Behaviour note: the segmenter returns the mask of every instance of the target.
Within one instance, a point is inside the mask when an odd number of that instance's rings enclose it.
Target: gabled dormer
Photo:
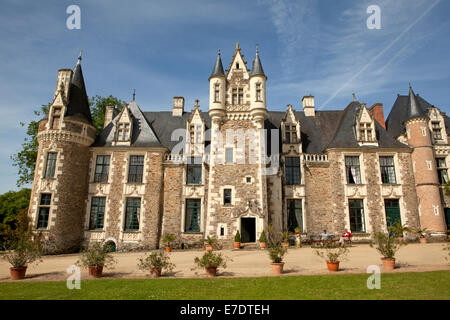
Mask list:
[[[286,112],[281,122],[281,131],[283,147],[282,148],[284,154],[290,151],[288,150],[294,149],[298,153],[302,153],[301,140],[301,134],[300,121],[296,117],[292,105],[288,104]]]
[[[186,150],[188,156],[195,156],[201,157],[204,152],[205,130],[205,121],[202,116],[199,107],[199,100],[197,100],[191,115],[186,124],[187,127],[188,137],[186,140]]]
[[[118,116],[118,119],[115,124],[115,130],[113,142],[113,145],[120,146],[130,146],[133,129],[133,117],[127,105],[122,110]]]
[[[355,123],[357,140],[360,146],[365,145],[374,146],[378,146],[376,135],[375,126],[375,120],[367,109],[365,104],[361,104],[360,110],[356,118],[356,125]]]
[[[236,43],[236,48],[230,64],[226,71],[227,87],[227,94],[226,103],[227,105],[236,106],[250,105],[250,93],[249,82],[250,74],[245,61],[244,60],[240,50],[239,43]],[[245,111],[240,109],[239,109],[239,111]]]
[[[428,108],[428,116],[430,120],[429,123],[429,128],[432,135],[432,140],[433,144],[448,144],[448,139],[446,130],[444,117],[441,113],[439,109],[433,106]]]

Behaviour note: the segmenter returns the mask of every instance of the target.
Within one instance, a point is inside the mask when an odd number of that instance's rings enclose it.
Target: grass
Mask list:
[[[392,299],[450,299],[450,271],[437,271],[418,273],[394,273],[381,275],[381,289],[368,290],[366,284],[369,274],[356,274],[309,276],[292,276],[257,278],[229,278],[195,279],[113,279],[83,280],[81,284],[81,290],[70,290],[66,288],[66,282],[8,282],[0,283],[0,299],[26,299],[30,300],[53,299],[75,299],[80,300],[101,299],[114,299],[189,300],[230,299],[236,300],[247,299],[251,300],[278,299]]]

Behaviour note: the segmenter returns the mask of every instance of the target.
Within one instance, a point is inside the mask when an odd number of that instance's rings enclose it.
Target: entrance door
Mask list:
[[[450,208],[444,208],[444,211],[446,220],[447,230],[450,230]]]
[[[241,218],[241,242],[244,243],[252,242],[256,242],[256,218]]]
[[[389,227],[393,225],[393,224],[400,223],[401,225],[401,218],[399,204],[399,200],[397,199],[385,199],[385,205],[386,215],[387,227]]]

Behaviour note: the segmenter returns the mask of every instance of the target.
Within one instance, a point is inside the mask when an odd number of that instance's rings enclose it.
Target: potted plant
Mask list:
[[[425,228],[421,229],[422,228],[419,228],[415,230],[415,232],[418,236],[419,238],[419,242],[422,243],[427,243],[427,236],[429,235],[429,231]]]
[[[175,266],[170,260],[169,255],[162,251],[154,252],[142,258],[138,258],[138,268],[143,271],[146,271],[150,270],[152,277],[155,278],[159,277],[164,269],[171,272]]]
[[[87,267],[89,270],[89,274],[90,278],[98,278],[102,277],[103,269],[109,268],[113,268],[116,261],[109,251],[111,247],[105,246],[100,242],[95,242],[82,252],[80,258],[75,264],[82,267]]]
[[[237,230],[237,231],[234,238],[234,249],[240,249],[240,243],[241,239],[239,230]]]
[[[284,264],[283,259],[284,256],[287,252],[287,247],[282,246],[282,242],[283,236],[279,233],[275,232],[272,225],[268,226],[267,239],[267,244],[269,257],[271,261],[272,273],[276,275],[280,275],[283,271]]]
[[[204,268],[206,271],[207,276],[212,277],[216,276],[218,267],[226,268],[226,262],[227,258],[223,257],[221,253],[215,253],[212,251],[206,251],[201,258],[197,257],[194,259],[194,263],[200,268]]]
[[[389,231],[395,235],[401,243],[403,240],[403,236],[405,232],[412,232],[412,229],[408,227],[405,225],[401,225],[400,221],[388,227]]]
[[[380,232],[375,232],[373,235],[373,242],[369,244],[372,248],[376,244],[376,249],[382,256],[381,260],[382,260],[384,268],[387,270],[393,270],[395,267],[395,255],[396,253],[404,242],[400,242],[398,238],[395,234]]]
[[[267,240],[266,238],[265,231],[263,230],[260,235],[259,240],[260,247],[261,249],[265,249]]]
[[[174,234],[170,233],[165,233],[167,234],[164,234],[162,241],[167,244],[166,245],[165,248],[166,252],[170,252],[172,251],[171,242],[173,242],[176,238]]]
[[[282,245],[284,248],[288,248],[289,246],[289,233],[290,232],[286,231],[282,233],[283,239]]]
[[[345,246],[341,246],[337,243],[329,242],[322,248],[315,251],[317,255],[325,260],[327,264],[328,270],[332,272],[337,272],[339,269],[340,260],[338,259],[347,255],[349,250]]]
[[[294,230],[296,235],[298,235],[302,232],[301,231],[300,227],[295,227],[295,229]]]
[[[7,226],[3,233],[4,243],[4,250],[2,254],[4,259],[5,259],[11,264],[10,275],[11,280],[20,280],[25,278],[26,271],[29,265],[35,262],[39,262],[41,258],[43,250],[43,239],[41,233],[34,233],[27,213],[27,208],[19,212],[13,227]]]
[[[211,251],[215,248],[217,248],[217,246],[218,242],[216,237],[214,235],[213,237],[207,236],[207,238],[205,240],[206,245],[205,246],[205,250],[207,251]]]

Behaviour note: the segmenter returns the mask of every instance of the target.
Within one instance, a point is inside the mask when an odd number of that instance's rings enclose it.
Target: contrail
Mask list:
[[[385,48],[380,52],[365,65],[362,69],[346,82],[337,90],[333,94],[323,105],[322,107],[318,108],[319,110],[325,108],[328,103],[332,100],[351,82],[355,79],[363,72],[376,60],[392,47],[396,43],[400,40],[400,38],[412,28],[430,11],[442,0],[437,0],[433,5],[426,10],[413,22],[402,32]]]

